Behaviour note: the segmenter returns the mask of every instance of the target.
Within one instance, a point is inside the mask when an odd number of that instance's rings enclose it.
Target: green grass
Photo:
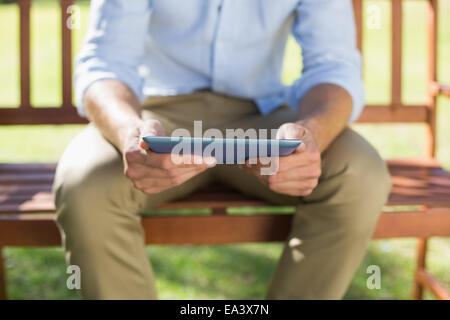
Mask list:
[[[152,246],[147,249],[156,274],[160,298],[165,299],[263,298],[271,275],[281,252],[281,244],[245,244],[221,246]],[[352,283],[346,297],[354,299],[406,299],[410,297],[415,255],[415,239],[410,239],[372,241],[367,254]],[[9,297],[13,299],[79,299],[79,292],[67,290],[65,285],[66,277],[63,251],[58,248],[6,248],[7,277]],[[37,106],[56,106],[61,103],[60,76],[59,29],[59,13],[54,1],[46,0],[32,6],[32,102]],[[0,162],[52,162],[57,161],[68,142],[83,126],[0,126]],[[425,3],[412,1],[405,6],[405,29],[404,79],[403,98],[409,104],[425,102]],[[381,30],[365,30],[364,50],[365,54],[364,75],[369,103],[386,103],[389,99],[389,72],[390,42],[388,35],[390,28],[390,10],[386,1],[369,1],[380,6],[382,14]],[[18,11],[16,5],[1,5],[0,10],[0,71],[0,106],[16,106],[19,100],[18,53],[17,31]],[[385,158],[422,155],[425,149],[424,127],[420,125],[355,125],[356,129],[375,145]],[[441,4],[439,48],[439,79],[450,84],[450,58],[450,1],[444,0]],[[450,239],[431,239],[428,261],[429,270],[450,288]],[[450,102],[441,100],[439,104],[437,157],[446,168],[450,168],[450,128],[446,125],[450,117]],[[284,68],[283,81],[288,84],[297,77],[301,70],[300,51],[293,39],[289,39]],[[382,275],[382,290],[369,290],[366,286],[366,267],[372,264],[380,265]],[[87,3],[80,3],[82,10],[82,29],[75,32],[74,43],[74,53],[79,50],[87,15]],[[243,213],[234,209],[233,214]]]

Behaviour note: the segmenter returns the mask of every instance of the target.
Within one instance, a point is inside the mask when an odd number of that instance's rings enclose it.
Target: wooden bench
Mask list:
[[[450,173],[442,169],[434,159],[436,123],[436,98],[439,94],[450,98],[450,87],[439,84],[436,77],[437,16],[438,0],[424,0],[428,5],[428,71],[429,99],[425,105],[404,105],[401,98],[402,78],[402,0],[392,0],[392,76],[391,104],[382,106],[368,105],[358,122],[393,123],[426,123],[429,144],[427,157],[417,159],[388,160],[394,184],[386,209],[382,214],[373,237],[377,238],[418,237],[416,271],[414,281],[414,299],[422,299],[424,287],[439,299],[450,299],[450,294],[426,270],[427,239],[436,236],[450,237]],[[207,215],[175,216],[149,216],[142,219],[146,234],[146,244],[215,244],[280,241],[285,240],[289,232],[292,214],[271,214],[229,215],[226,209],[232,207],[248,207],[271,206],[258,199],[249,198],[222,186],[215,186],[205,190],[201,190],[188,198],[164,205],[161,209],[210,208],[213,214]],[[59,246],[61,242],[60,235],[55,223],[53,198],[51,190],[56,164],[0,164],[0,251],[7,246]],[[79,118],[72,104],[71,61],[71,34],[65,23],[68,17],[67,10],[71,0],[61,0],[62,38],[62,82],[63,102],[60,108],[32,108],[30,101],[30,0],[17,0],[20,7],[20,52],[21,102],[19,108],[0,108],[0,125],[33,124],[64,124],[85,123],[84,119]],[[362,36],[362,0],[353,0],[358,31],[358,45],[361,50]],[[0,254],[0,298],[6,299],[6,289],[4,263]]]

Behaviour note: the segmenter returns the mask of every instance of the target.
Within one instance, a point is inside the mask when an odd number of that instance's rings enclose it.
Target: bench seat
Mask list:
[[[145,231],[147,244],[218,244],[283,241],[287,238],[293,214],[287,213],[261,213],[257,210],[244,214],[229,214],[226,208],[235,207],[245,207],[254,208],[271,205],[258,199],[250,198],[224,186],[217,185],[198,191],[187,198],[163,205],[157,209],[187,209],[206,208],[211,209],[211,214],[197,214],[193,215],[166,213],[143,215],[142,223]],[[388,165],[393,181],[393,188],[386,207],[379,220],[373,238],[415,237],[421,239],[437,236],[450,236],[450,173],[441,168],[434,160],[422,159],[410,159],[406,160],[389,160]],[[7,246],[59,246],[61,242],[60,234],[55,222],[53,198],[51,190],[57,164],[0,164],[0,250]],[[416,270],[416,285],[426,287],[439,299],[450,299],[450,293],[422,267]],[[0,298],[6,298],[5,279],[2,258],[0,254]],[[421,240],[421,244],[426,247],[426,240]],[[420,261],[420,252],[425,252],[422,247],[418,252]]]
[[[227,214],[227,207],[252,207],[269,206],[271,205],[255,198],[250,198],[224,186],[217,185],[201,190],[190,196],[164,205],[157,209],[180,209],[207,208],[212,209],[212,215],[181,215],[167,214],[144,216],[143,223],[146,228],[153,229],[156,233],[148,232],[148,242],[174,244],[183,238],[183,243],[223,243],[253,241],[279,241],[286,238],[292,214],[271,214],[239,215]],[[422,159],[407,159],[403,160],[389,160],[388,165],[393,181],[393,188],[386,207],[374,236],[375,238],[412,236],[417,237],[440,236],[450,236],[450,172],[444,170],[434,160]],[[52,164],[0,164],[0,228],[0,245],[20,245],[21,240],[30,245],[28,241],[7,237],[5,233],[11,233],[3,227],[7,221],[23,221],[29,223],[34,220],[53,221],[54,204],[51,191],[56,165]],[[192,224],[193,230],[199,221],[209,221],[205,226],[202,222],[200,233],[186,237]],[[265,231],[259,230],[254,224],[259,222]],[[206,239],[208,231],[215,236],[210,239]],[[228,234],[226,226],[230,226],[234,232]],[[51,245],[59,244],[59,236],[55,240]],[[253,235],[247,227],[258,234]],[[208,229],[212,226],[218,224],[215,229]],[[44,241],[36,239],[37,244]],[[401,226],[394,222],[401,221]],[[222,239],[220,229],[224,232]],[[156,226],[152,228],[152,221]],[[238,229],[243,232],[239,235]],[[402,221],[404,215],[406,220]]]
[[[387,161],[393,182],[393,187],[387,205],[392,206],[412,206],[419,205],[433,207],[450,207],[450,172],[445,170],[435,161],[431,159],[404,159]],[[29,163],[25,164],[0,164],[0,214],[11,213],[29,213],[50,212],[54,211],[53,197],[51,190],[55,172],[56,164],[48,164]],[[160,209],[193,208],[215,208],[235,206],[259,206],[268,204],[257,199],[249,198],[224,186],[215,186],[199,191],[188,198],[178,200],[169,204],[163,205]]]

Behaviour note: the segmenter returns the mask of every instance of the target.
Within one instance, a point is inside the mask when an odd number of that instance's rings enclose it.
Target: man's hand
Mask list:
[[[151,151],[142,139],[143,136],[165,136],[165,130],[158,120],[142,120],[141,115],[142,108],[139,100],[130,88],[118,80],[101,80],[92,84],[87,91],[84,98],[87,115],[100,131],[102,135],[122,152],[124,164],[124,173],[133,183],[136,188],[148,194],[153,194],[178,185],[209,168],[215,165],[215,158],[206,158],[199,156],[180,156],[168,154],[158,154]]]
[[[302,99],[299,107],[298,122],[282,124],[277,134],[277,139],[301,139],[303,142],[294,153],[288,156],[279,158],[279,169],[276,174],[268,176],[260,176],[260,165],[254,165],[247,169],[257,176],[274,191],[294,196],[305,196],[310,194],[316,186],[321,172],[321,154],[343,130],[346,126],[351,115],[353,103],[352,98],[348,92],[340,86],[325,83],[316,86],[309,90]]]
[[[214,157],[188,156],[165,154],[158,154],[151,151],[142,139],[143,136],[164,136],[165,132],[163,127],[159,121],[155,120],[146,120],[138,123],[135,127],[130,129],[125,140],[123,148],[124,170],[125,175],[131,180],[136,188],[148,194],[153,194],[181,184],[189,179],[211,167],[215,166],[216,162]],[[179,157],[184,161],[177,161]]]
[[[278,171],[272,175],[261,175],[261,164],[246,166],[242,166],[261,179],[271,189],[276,192],[293,196],[308,196],[318,184],[318,179],[321,174],[321,154],[316,142],[311,132],[305,127],[297,123],[285,123],[279,129],[277,135],[277,139],[299,139],[303,141],[300,145],[291,155],[283,157],[279,157]]]

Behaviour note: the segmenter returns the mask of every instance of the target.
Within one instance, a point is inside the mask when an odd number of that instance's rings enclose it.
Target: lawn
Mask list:
[[[281,244],[244,244],[221,246],[150,246],[147,250],[157,277],[157,284],[161,299],[245,299],[263,298],[269,280],[281,251]],[[350,299],[407,299],[411,296],[415,254],[415,239],[410,239],[372,241],[367,254],[352,283],[346,297]],[[11,299],[78,299],[80,293],[66,289],[66,277],[63,251],[58,248],[6,248],[8,294]],[[32,103],[36,106],[55,106],[61,103],[60,83],[59,22],[58,8],[54,0],[40,1],[32,7]],[[66,144],[83,126],[12,126],[0,128],[0,162],[57,162]],[[420,103],[425,101],[425,2],[411,1],[405,6],[404,79],[403,100],[409,103]],[[389,99],[389,93],[390,21],[389,1],[374,1],[366,3],[378,5],[381,10],[381,29],[365,30],[364,50],[365,54],[364,74],[368,103],[386,103]],[[0,89],[0,106],[14,106],[18,104],[19,94],[17,25],[18,21],[18,8],[14,5],[0,5]],[[420,125],[355,125],[356,129],[375,145],[385,158],[422,155],[425,148],[424,127]],[[450,84],[450,50],[450,0],[441,0],[439,48],[439,79]],[[450,239],[431,239],[428,261],[429,269],[450,288]],[[439,101],[438,129],[439,133],[437,157],[446,168],[450,168],[450,128],[447,123],[450,118],[450,102]],[[290,83],[301,73],[300,50],[291,38],[287,46],[283,77],[284,83]],[[367,267],[373,264],[380,266],[382,275],[381,290],[370,290],[366,287]],[[78,2],[82,11],[81,20],[82,28],[74,33],[74,52],[79,50],[87,18],[88,3]]]

